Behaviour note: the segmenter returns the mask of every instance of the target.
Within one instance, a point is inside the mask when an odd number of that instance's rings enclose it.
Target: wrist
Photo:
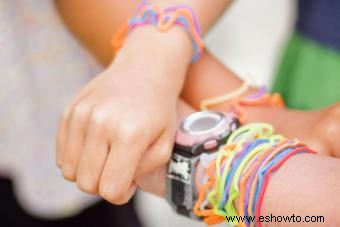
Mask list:
[[[184,29],[178,26],[175,26],[169,30],[164,32],[160,32],[154,26],[141,26],[143,27],[138,27],[130,31],[122,47],[117,56],[116,62],[117,61],[132,57],[134,58],[134,62],[141,62],[150,64],[154,67],[162,67],[173,68],[182,70],[187,69],[191,59],[192,50],[190,38]]]
[[[144,26],[135,29],[128,35],[123,47],[120,50],[110,67],[131,68],[138,70],[138,79],[144,79],[160,83],[162,89],[165,89],[179,95],[180,92],[184,83],[186,72],[191,59],[192,52],[190,39],[182,28],[176,26],[167,32],[160,32],[152,26]]]

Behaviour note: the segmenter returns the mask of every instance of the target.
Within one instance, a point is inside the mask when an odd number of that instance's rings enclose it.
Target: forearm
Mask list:
[[[285,162],[278,170],[271,174],[270,179],[265,192],[260,214],[262,216],[300,216],[303,221],[305,216],[322,216],[325,222],[316,223],[312,223],[313,225],[328,226],[338,226],[340,223],[339,214],[340,216],[340,210],[337,208],[340,201],[338,193],[340,189],[340,184],[338,180],[340,176],[340,160],[333,158],[324,156],[307,154],[300,154],[292,157]],[[139,185],[142,189],[165,198],[166,192],[166,165],[149,175],[136,182],[141,182]],[[262,226],[295,226],[296,222],[274,222],[274,218],[270,223],[262,223]],[[200,175],[196,174],[196,182],[202,182],[203,174]],[[310,226],[310,223],[305,222],[300,222],[299,225]]]
[[[134,0],[136,1],[102,0],[87,0],[85,5],[82,0],[55,0],[57,8],[65,23],[74,34],[99,60],[102,64],[107,65],[112,61],[113,55],[112,47],[110,45],[112,36],[119,28],[133,13],[140,1]],[[214,1],[214,2],[190,0],[153,0],[149,2],[164,6],[180,4],[186,4],[190,6],[196,11],[202,32],[205,33],[222,13],[231,1],[227,0]],[[177,38],[181,39],[182,34],[179,34],[178,37],[173,38],[170,43],[178,44]],[[186,51],[191,48],[191,43],[182,51]],[[164,45],[169,45],[168,41],[164,39]],[[166,33],[174,32],[171,30]]]
[[[110,67],[113,65],[116,67],[122,67],[127,69],[133,67],[137,67],[141,73],[136,75],[136,79],[144,83],[155,82],[162,86],[158,88],[156,84],[155,91],[159,88],[163,91],[167,90],[169,95],[174,95],[178,96],[183,86],[187,69],[191,56],[191,50],[185,47],[191,44],[187,36],[176,36],[184,32],[179,28],[175,28],[170,31],[172,32],[162,33],[158,32],[154,27],[142,27],[131,32],[131,33],[127,38],[124,45],[120,50]],[[177,44],[170,41],[175,37],[180,40]],[[152,72],[147,75],[142,73],[143,71]],[[186,65],[182,63],[186,61]],[[149,43],[144,45],[143,43]]]
[[[178,5],[183,4],[190,6],[195,12],[199,21],[200,27],[203,34],[205,34],[214,23],[223,13],[226,8],[232,1],[233,0],[228,0],[208,1],[186,0],[150,0],[147,2],[153,3],[159,5],[163,7]]]
[[[201,57],[197,63],[190,66],[182,92],[182,97],[189,103],[196,108],[199,108],[202,100],[208,98],[218,96],[237,89],[241,86],[243,82],[236,74],[226,67],[207,51],[204,51]],[[225,105],[221,105],[222,108]]]
[[[340,168],[340,160],[333,158],[324,156],[309,154],[301,154],[293,156],[286,161],[279,169],[272,173],[264,195],[264,199],[262,203],[260,214],[262,216],[279,216],[283,217],[290,216],[300,216],[302,222],[297,224],[310,227],[310,222],[303,223],[304,217],[309,216],[320,216],[324,217],[324,222],[316,223],[312,223],[316,225],[338,226],[340,221],[339,216],[340,210],[336,208],[338,203],[340,202],[340,198],[337,193],[340,189],[340,184],[338,180]],[[262,226],[295,226],[296,222],[276,222],[273,218],[270,222],[262,223]],[[201,182],[204,175],[196,175],[196,182]],[[256,217],[258,221],[260,217]]]
[[[340,223],[340,210],[337,208],[340,201],[338,194],[340,187],[339,179],[340,167],[340,160],[333,158],[319,155],[301,154],[292,157],[278,170],[272,174],[265,194],[261,211],[261,215],[290,216],[294,214],[296,216],[298,215],[304,218],[304,216],[323,216],[325,223],[313,223],[313,225],[322,226],[338,226]],[[296,223],[267,223],[271,226],[295,226]],[[298,225],[310,226],[310,223],[304,223],[302,222]]]
[[[195,108],[199,109],[201,101],[207,98],[218,96],[236,90],[242,86],[243,82],[236,74],[222,64],[206,50],[197,64],[193,65],[189,68],[185,83],[182,92],[181,97]],[[273,107],[246,107],[245,105],[244,109],[247,114],[247,122],[267,122],[272,124],[277,132],[281,133],[289,137],[295,137],[301,135],[291,135],[286,123],[289,121],[298,125],[299,123],[294,121],[294,115],[296,118],[297,111],[292,111],[285,109],[284,112],[281,108]],[[230,111],[230,103],[223,103],[214,107],[215,110]],[[249,88],[245,95],[250,94],[256,90],[253,88]]]

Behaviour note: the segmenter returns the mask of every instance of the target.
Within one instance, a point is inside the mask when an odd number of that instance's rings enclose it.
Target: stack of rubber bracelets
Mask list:
[[[288,159],[294,155],[302,153],[316,153],[297,140],[290,140],[280,135],[274,135],[272,125],[264,123],[253,123],[242,126],[232,133],[228,139],[225,145],[221,146],[217,153],[210,154],[210,158],[206,157],[202,158],[210,161],[201,160],[201,164],[206,170],[207,177],[199,191],[198,199],[194,207],[194,214],[202,218],[209,226],[224,221],[229,217],[259,217],[263,198],[270,175],[282,165]],[[260,88],[254,94],[244,97],[239,97],[248,90],[249,85],[244,85],[237,90],[226,95],[212,98],[203,101],[201,107],[206,110],[208,106],[219,104],[231,100],[231,104],[236,115],[239,116],[243,123],[246,121],[246,116],[241,106],[252,105],[277,106],[282,107],[284,104],[279,94],[270,94],[266,92],[265,88]],[[261,226],[260,222],[247,223],[247,221],[238,223],[236,218],[232,221],[228,221],[229,225],[250,226]]]
[[[195,215],[202,218],[209,226],[226,220],[226,216],[252,216],[259,217],[263,198],[270,175],[292,156],[301,153],[315,153],[297,140],[289,140],[280,135],[273,134],[273,126],[263,123],[255,123],[242,126],[232,133],[225,144],[216,153],[201,155],[201,164],[206,170],[207,175],[199,192],[198,200],[193,208]],[[162,9],[157,6],[149,4],[143,0],[132,18],[113,36],[112,43],[115,53],[122,46],[126,37],[130,31],[137,27],[145,25],[153,25],[160,31],[167,31],[175,25],[181,26],[187,30],[192,42],[194,53],[191,61],[196,61],[202,53],[204,47],[196,15],[190,7],[183,5]],[[238,116],[241,123],[245,123],[247,116],[241,107],[249,105],[275,106],[284,107],[280,94],[268,94],[264,88],[258,89],[256,93],[246,97],[241,97],[249,88],[249,84],[245,83],[237,90],[225,95],[204,100],[201,107],[204,111],[209,106],[231,101],[232,111]],[[261,223],[239,223],[235,221],[228,223],[233,225],[248,226],[261,225]]]
[[[192,60],[194,62],[199,58],[204,48],[203,42],[201,38],[201,33],[200,29],[196,15],[190,7],[186,5],[180,5],[163,9],[155,5],[150,4],[143,0],[137,9],[134,16],[126,23],[125,23],[113,37],[112,41],[112,45],[115,51],[116,51],[122,46],[127,35],[130,31],[137,27],[147,25],[152,25],[156,27],[160,31],[167,31],[175,25],[181,26],[187,30],[190,37],[192,41],[192,45],[194,53]]]

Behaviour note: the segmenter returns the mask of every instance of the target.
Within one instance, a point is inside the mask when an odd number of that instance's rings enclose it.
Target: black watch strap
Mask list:
[[[167,199],[170,204],[175,211],[180,214],[191,218],[197,220],[202,220],[194,215],[192,210],[196,202],[197,198],[194,179],[197,161],[199,160],[199,157],[188,158],[178,154],[174,153],[168,167],[167,180],[167,188],[168,190],[167,195]]]

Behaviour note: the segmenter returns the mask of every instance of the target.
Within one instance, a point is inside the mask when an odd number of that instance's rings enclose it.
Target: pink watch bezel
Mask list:
[[[221,135],[225,133],[229,128],[229,127],[236,115],[231,113],[218,112],[214,111],[199,111],[201,112],[196,112],[190,115],[184,119],[180,127],[177,131],[175,140],[176,144],[183,146],[190,147],[196,144],[202,143],[210,139],[219,139]],[[194,115],[202,114],[204,112],[211,114],[217,114],[221,116],[222,118],[222,122],[217,125],[213,130],[206,133],[191,133],[187,131],[183,128],[183,125],[186,120]]]

